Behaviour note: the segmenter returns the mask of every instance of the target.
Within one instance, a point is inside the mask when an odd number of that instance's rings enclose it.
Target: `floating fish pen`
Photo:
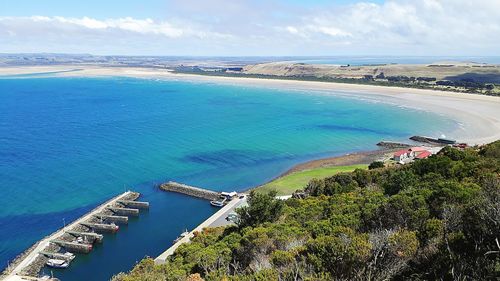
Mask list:
[[[119,229],[118,224],[127,224],[129,220],[129,216],[138,216],[141,209],[149,209],[149,202],[134,201],[140,197],[140,193],[128,191],[106,202],[62,229],[39,241],[22,254],[2,273],[2,277],[7,277],[17,275],[30,278],[37,278],[43,267],[48,263],[53,266],[51,262],[57,262],[64,263],[64,267],[67,267],[76,254],[87,254],[92,251],[95,243],[103,243],[104,233],[116,233]]]

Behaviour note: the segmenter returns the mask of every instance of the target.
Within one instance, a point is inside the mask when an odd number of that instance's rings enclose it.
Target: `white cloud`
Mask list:
[[[84,50],[96,53],[172,54],[221,55],[328,55],[351,54],[464,55],[497,55],[500,46],[500,4],[497,0],[388,0],[382,4],[371,3],[367,0],[349,5],[328,4],[298,7],[279,0],[259,1],[242,0],[238,1],[208,0],[198,4],[196,0],[171,1],[164,19],[122,17],[102,19],[90,17],[48,17],[43,15],[26,17],[0,17],[0,52],[16,50],[23,51],[29,48],[33,51],[43,47],[44,51],[73,52]]]
[[[157,22],[149,18],[143,19],[135,19],[130,17],[111,19],[99,20],[87,17],[79,18],[69,18],[58,16],[53,17],[37,16],[29,17],[0,17],[0,24],[4,25],[7,30],[15,29],[21,26],[27,26],[36,24],[40,29],[44,24],[46,28],[54,29],[65,29],[69,27],[94,30],[99,31],[113,30],[118,30],[142,34],[160,35],[171,38],[186,37],[193,37],[204,38],[212,36],[215,37],[227,37],[228,35],[192,27],[180,24],[176,25],[166,21]]]
[[[297,34],[299,33],[298,29],[292,26],[287,26],[286,29],[289,33],[293,34]]]

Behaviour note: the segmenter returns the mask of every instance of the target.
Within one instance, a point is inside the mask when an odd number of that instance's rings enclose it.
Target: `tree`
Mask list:
[[[368,167],[369,170],[380,168],[382,168],[386,165],[383,164],[385,163],[381,161],[375,161],[371,163]]]
[[[392,195],[396,194],[402,190],[406,189],[411,186],[413,186],[416,182],[418,178],[414,175],[412,171],[402,170],[398,170],[398,171],[391,173],[388,178],[383,185],[384,190],[385,194]]]
[[[325,187],[325,181],[321,179],[317,179],[315,178],[311,180],[305,188],[305,192],[313,196],[317,196],[324,193]]]
[[[237,209],[236,212],[239,216],[238,226],[242,228],[250,226],[254,227],[265,222],[274,222],[282,215],[284,206],[284,202],[280,199],[276,199],[277,191],[271,191],[267,194],[257,193],[253,190],[249,195],[247,201],[249,205]]]

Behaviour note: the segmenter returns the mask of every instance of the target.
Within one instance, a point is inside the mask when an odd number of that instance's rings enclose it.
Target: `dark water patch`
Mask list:
[[[196,153],[184,156],[181,160],[201,164],[211,165],[218,168],[231,167],[241,167],[257,165],[268,162],[272,162],[291,158],[290,156],[284,155],[280,155],[270,152],[245,150],[229,149],[215,151]]]
[[[323,130],[334,131],[338,132],[339,131],[347,132],[360,133],[367,133],[374,134],[382,136],[393,136],[402,137],[412,134],[409,132],[404,132],[398,131],[394,132],[390,131],[375,129],[363,127],[352,126],[348,126],[329,124],[324,124],[322,125],[317,125],[316,127]]]
[[[351,116],[355,114],[359,114],[359,110],[355,109],[338,109],[332,110],[322,109],[306,110],[303,109],[293,112],[298,115],[309,116],[331,117],[332,118],[344,117]]]

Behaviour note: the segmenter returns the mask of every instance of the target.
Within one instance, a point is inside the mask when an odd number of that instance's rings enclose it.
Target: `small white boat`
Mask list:
[[[69,262],[65,260],[53,259],[49,259],[46,263],[47,266],[54,268],[67,268],[69,266]]]
[[[223,205],[223,203],[219,201],[210,201],[210,204],[213,206],[218,207],[222,207]]]
[[[66,252],[62,255],[64,255],[66,259],[71,261],[72,260],[76,257],[75,256],[73,253],[70,252]]]
[[[188,235],[189,235],[189,233],[186,229],[184,232],[179,235],[180,236],[176,238],[173,242],[174,244],[176,243]]]

